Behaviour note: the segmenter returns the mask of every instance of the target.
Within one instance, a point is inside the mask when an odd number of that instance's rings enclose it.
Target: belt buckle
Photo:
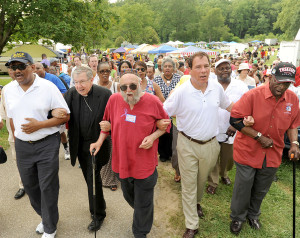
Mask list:
[[[33,141],[29,140],[28,142],[31,144],[33,144]]]

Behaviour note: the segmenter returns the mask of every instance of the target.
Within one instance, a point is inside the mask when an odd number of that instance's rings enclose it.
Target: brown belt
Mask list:
[[[194,139],[191,137],[187,135],[183,132],[180,132],[180,133],[191,141],[192,141],[199,144],[205,144],[211,141],[215,138],[215,136],[210,139],[206,141],[202,141]]]

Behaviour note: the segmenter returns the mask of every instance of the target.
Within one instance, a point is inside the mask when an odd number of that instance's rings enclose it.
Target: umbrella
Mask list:
[[[186,46],[191,46],[196,44],[192,42],[189,42],[184,44]]]
[[[130,44],[124,47],[127,48],[134,48],[134,49],[138,47],[139,46],[135,45]]]
[[[122,47],[119,47],[119,48],[113,51],[112,53],[125,53],[126,51],[127,50]]]
[[[148,54],[151,54],[164,53],[170,52],[176,50],[178,49],[171,46],[167,45],[163,45],[155,49],[149,51]]]
[[[201,51],[202,52],[204,52],[208,54],[209,55],[216,55],[217,52],[213,51],[200,48],[192,46],[188,46],[190,47],[186,47],[181,53],[183,55],[189,56]]]
[[[185,43],[180,41],[175,41],[176,45],[183,45]]]

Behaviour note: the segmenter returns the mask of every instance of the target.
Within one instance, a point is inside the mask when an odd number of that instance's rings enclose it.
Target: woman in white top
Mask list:
[[[98,85],[104,87],[105,87],[110,90],[111,90],[112,94],[118,92],[120,92],[120,88],[119,83],[110,80],[110,76],[111,72],[110,66],[108,62],[101,62],[98,64],[97,71],[99,78],[99,80]]]
[[[238,72],[239,74],[236,79],[243,81],[243,82],[249,86],[256,87],[255,79],[249,76],[248,74],[250,70],[248,63],[242,63],[239,65]]]

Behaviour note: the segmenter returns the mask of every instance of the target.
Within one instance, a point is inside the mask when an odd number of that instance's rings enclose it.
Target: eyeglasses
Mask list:
[[[84,80],[76,82],[74,80],[74,85],[81,84],[79,85],[84,85],[85,84],[89,81],[91,80]]]
[[[146,69],[144,68],[136,68],[137,71],[140,71],[145,72]]]
[[[129,85],[121,85],[120,88],[121,91],[126,91],[129,86],[129,89],[134,90],[138,89],[137,88],[137,85],[133,83]]]
[[[100,70],[99,73],[102,74],[107,73],[108,74],[112,71],[108,70]]]
[[[14,71],[18,70],[16,69],[23,71],[21,70],[25,70],[26,69],[28,65],[26,64],[18,64],[16,65],[12,65],[7,67],[11,69]]]

